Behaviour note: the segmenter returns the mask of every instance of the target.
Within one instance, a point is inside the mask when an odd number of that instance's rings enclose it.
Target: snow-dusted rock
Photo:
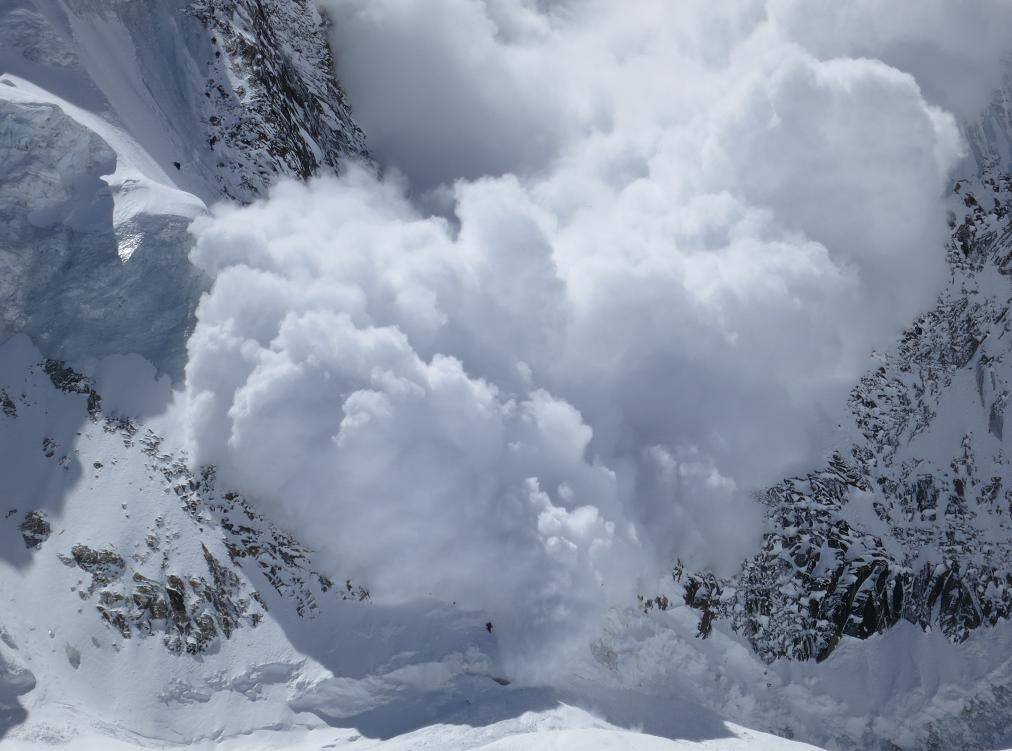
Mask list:
[[[1012,472],[1005,423],[1009,392],[1012,340],[1008,312],[1012,302],[1012,188],[1007,149],[1012,130],[1008,114],[1009,89],[1005,87],[980,122],[966,126],[975,159],[965,165],[979,172],[954,182],[950,223],[953,238],[946,249],[951,278],[934,307],[909,326],[892,351],[876,357],[875,366],[853,390],[850,400],[852,424],[841,426],[837,451],[824,469],[785,481],[760,495],[770,528],[759,551],[743,563],[737,576],[721,580],[711,574],[674,570],[686,603],[700,611],[699,633],[706,637],[722,618],[764,659],[825,660],[848,639],[868,639],[907,621],[959,643],[972,638],[978,629],[1006,624],[1012,612]],[[951,720],[947,738],[967,737],[968,727],[977,722],[976,748],[1004,740],[1002,717],[1008,717],[1007,675],[991,696],[963,711],[976,719]]]

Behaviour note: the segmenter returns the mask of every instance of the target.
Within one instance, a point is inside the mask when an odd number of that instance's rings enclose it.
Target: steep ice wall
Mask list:
[[[49,354],[70,359],[136,351],[173,375],[180,375],[195,303],[207,283],[187,259],[191,241],[184,228],[215,199],[253,200],[281,176],[301,177],[338,169],[340,159],[365,155],[364,142],[336,81],[320,15],[308,0],[291,0],[265,5],[258,1],[147,2],[128,0],[0,0],[0,194],[2,210],[0,340],[18,331],[29,335]]]
[[[171,372],[181,368],[191,311],[205,284],[187,259],[187,224],[204,206],[196,197],[144,175],[129,156],[134,141],[96,117],[92,123],[83,111],[12,76],[0,76],[0,290],[0,339],[18,331],[29,335],[49,352],[62,357],[137,352]]]
[[[1,0],[0,5],[0,71],[21,77],[83,109],[103,115],[126,131],[152,160],[168,173],[174,185],[208,202],[223,196],[249,201],[280,176],[308,177],[320,171],[336,169],[340,158],[365,154],[364,136],[355,124],[336,78],[321,16],[309,0],[264,3],[259,0],[168,0],[152,3],[135,0]]]

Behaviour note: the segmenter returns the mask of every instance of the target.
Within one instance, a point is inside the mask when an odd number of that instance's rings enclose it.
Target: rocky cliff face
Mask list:
[[[862,639],[888,630],[902,620],[944,633],[953,642],[965,641],[976,629],[991,626],[1012,616],[1012,472],[1005,421],[1009,397],[1012,287],[1012,186],[1008,146],[1012,131],[1008,104],[1012,88],[1005,87],[979,122],[965,126],[974,159],[966,164],[977,172],[952,184],[951,239],[946,249],[951,278],[935,307],[909,326],[891,352],[876,357],[878,363],[853,390],[849,403],[853,426],[843,427],[840,447],[824,469],[784,481],[758,496],[767,509],[768,530],[760,551],[744,562],[738,576],[723,580],[708,574],[674,571],[688,605],[701,610],[700,635],[707,636],[717,619],[726,619],[763,659],[825,660],[846,636]]]
[[[325,37],[325,22],[310,0],[276,3],[259,0],[196,0],[185,10],[208,28],[214,57],[206,62],[207,73],[203,92],[210,110],[206,117],[208,148],[219,154],[217,179],[224,194],[243,201],[259,195],[280,175],[307,177],[338,169],[339,160],[351,156],[367,157],[364,135],[352,119],[350,109],[335,77],[333,59]]]
[[[973,122],[965,123],[963,129],[970,151],[967,172],[975,171],[984,178],[997,180],[1000,176],[1012,173],[1012,69],[1007,68],[1002,86],[994,95],[987,109]]]

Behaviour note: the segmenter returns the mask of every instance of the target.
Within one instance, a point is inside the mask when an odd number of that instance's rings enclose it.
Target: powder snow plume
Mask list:
[[[1002,2],[801,3],[789,0],[636,4],[481,0],[320,0],[331,21],[338,68],[381,169],[350,164],[341,177],[281,185],[251,207],[220,206],[195,222],[192,261],[215,279],[188,345],[186,404],[195,461],[215,463],[224,479],[259,498],[338,570],[368,581],[376,597],[401,600],[428,594],[487,610],[516,671],[543,669],[588,634],[609,604],[626,604],[677,560],[719,570],[734,566],[763,533],[752,491],[820,461],[830,448],[850,388],[867,366],[868,356],[931,302],[943,283],[947,176],[966,154],[956,119],[980,108],[997,80],[1012,13]]]

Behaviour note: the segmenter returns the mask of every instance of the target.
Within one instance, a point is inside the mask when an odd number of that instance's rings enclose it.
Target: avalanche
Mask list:
[[[1007,446],[1012,248],[1012,16],[1002,0],[867,2],[736,0],[723,6],[643,0],[634,9],[599,0],[0,0],[0,748],[489,750],[994,749],[1012,747],[1012,483]]]

